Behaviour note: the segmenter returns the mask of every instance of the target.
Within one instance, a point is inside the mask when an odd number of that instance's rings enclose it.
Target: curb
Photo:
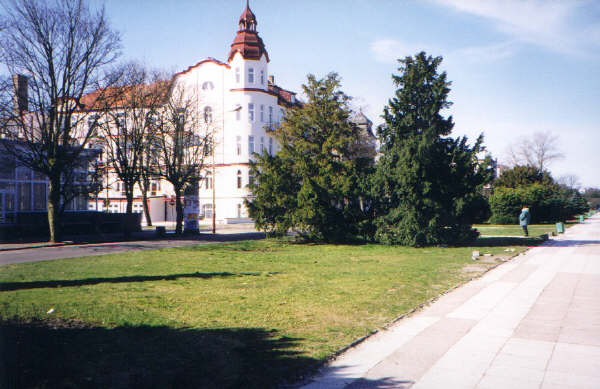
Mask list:
[[[51,247],[58,247],[72,245],[77,244],[73,242],[61,242],[63,243],[45,244],[40,244],[28,246],[15,247],[9,248],[1,248],[0,246],[0,252],[15,251],[19,251],[23,250],[40,248]]]

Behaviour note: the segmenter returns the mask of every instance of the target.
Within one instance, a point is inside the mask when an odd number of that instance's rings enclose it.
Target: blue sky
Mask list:
[[[396,59],[424,50],[431,55],[445,57],[442,66],[452,83],[450,99],[454,104],[447,114],[453,114],[456,125],[454,135],[466,135],[473,139],[480,133],[484,133],[489,151],[502,162],[509,144],[537,132],[548,131],[559,136],[559,145],[565,157],[550,166],[553,176],[576,174],[584,186],[600,186],[600,2],[595,0],[534,0],[530,1],[502,0],[404,0],[309,0],[299,1],[251,0],[250,5],[258,20],[258,29],[270,55],[270,73],[275,75],[277,84],[299,92],[308,72],[321,77],[333,70],[341,75],[344,91],[355,98],[354,102],[378,125],[383,107],[395,91],[390,74],[398,72]],[[226,59],[245,0],[181,0],[177,1],[133,0],[106,0],[105,7],[114,27],[123,34],[123,59],[137,59],[151,66],[176,72],[207,57]]]

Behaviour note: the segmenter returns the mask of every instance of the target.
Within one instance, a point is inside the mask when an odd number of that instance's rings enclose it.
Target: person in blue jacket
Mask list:
[[[530,212],[528,207],[525,204],[522,208],[521,215],[520,213],[519,220],[520,224],[523,228],[524,234],[527,238],[528,234],[528,226],[530,222],[531,218]]]

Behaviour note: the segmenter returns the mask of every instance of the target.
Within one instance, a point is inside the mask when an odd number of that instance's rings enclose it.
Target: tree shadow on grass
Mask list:
[[[541,237],[491,237],[481,236],[474,242],[465,246],[482,247],[493,247],[516,246],[537,246],[541,244],[546,240]]]
[[[10,291],[26,289],[48,288],[61,287],[70,287],[101,284],[104,283],[126,283],[137,282],[160,281],[170,281],[182,278],[199,278],[206,279],[219,277],[219,278],[239,276],[258,276],[262,274],[257,272],[237,273],[221,272],[205,273],[197,272],[195,273],[163,275],[147,276],[142,275],[136,276],[128,276],[105,278],[94,278],[67,280],[32,281],[18,282],[10,282],[0,283],[0,291]],[[275,271],[268,274],[278,274]]]
[[[255,328],[198,329],[144,326],[107,328],[76,322],[54,321],[35,321],[26,323],[16,320],[0,321],[0,388],[221,388],[271,388],[300,379],[317,368],[321,361],[304,356],[297,350],[300,339],[283,337],[274,330]]]

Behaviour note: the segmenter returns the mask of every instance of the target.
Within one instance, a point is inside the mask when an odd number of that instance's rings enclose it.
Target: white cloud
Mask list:
[[[492,62],[512,57],[515,54],[516,50],[514,43],[509,41],[485,46],[473,46],[461,48],[454,51],[449,54],[450,60],[461,61],[466,60],[473,63],[485,63]]]
[[[461,48],[448,52],[438,47],[432,45],[426,44],[417,45],[404,42],[399,40],[386,38],[375,41],[371,43],[370,48],[376,60],[383,63],[395,63],[397,59],[416,54],[421,51],[425,51],[430,55],[442,55],[447,63],[458,63],[462,64],[466,61],[474,64],[491,62],[511,57],[515,54],[516,50],[514,43],[509,41],[483,46],[471,46]]]
[[[410,44],[393,39],[380,39],[371,43],[370,48],[378,62],[387,63],[395,63],[398,59],[415,54],[425,49],[423,47],[415,44]]]
[[[592,23],[585,23],[585,13],[590,12],[599,12],[598,3],[590,0],[569,0],[557,1],[535,0],[429,0],[436,3],[453,9],[457,11],[471,14],[488,19],[494,22],[495,28],[516,40],[533,44],[566,54],[583,54],[600,49],[600,43],[595,36],[600,26],[596,20]]]

